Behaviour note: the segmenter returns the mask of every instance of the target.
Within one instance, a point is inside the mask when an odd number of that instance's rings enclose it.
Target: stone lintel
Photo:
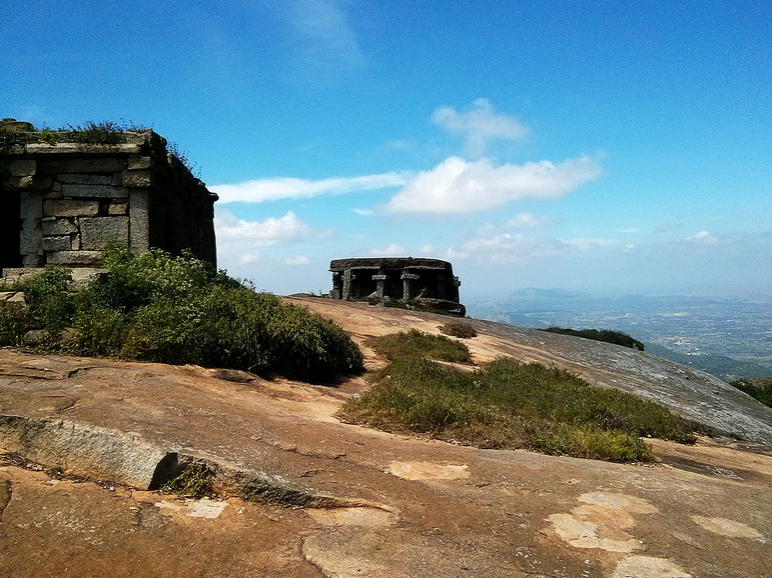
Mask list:
[[[113,174],[76,174],[61,173],[56,176],[58,182],[66,184],[93,185],[113,185]]]
[[[131,154],[141,154],[142,150],[142,146],[135,144],[100,144],[78,143],[60,143],[52,145],[41,143],[30,143],[25,146],[26,152],[32,154],[44,154],[48,155],[69,154],[79,153],[80,154],[114,154],[118,153]]]
[[[101,251],[95,251],[77,250],[75,251],[65,251],[51,252],[47,253],[47,263],[53,265],[94,265],[99,263],[101,256]]]
[[[56,217],[97,216],[99,212],[99,201],[51,199],[45,201],[44,208],[44,214],[48,217]]]
[[[420,277],[420,275],[412,273],[403,272],[401,276],[402,281],[403,280],[418,280]]]
[[[388,280],[388,275],[384,274],[375,274],[377,275],[372,275],[372,280],[379,281],[385,281],[387,278]]]
[[[128,191],[122,187],[116,187],[109,185],[86,185],[62,184],[62,194],[66,197],[110,198],[124,198],[128,197]]]

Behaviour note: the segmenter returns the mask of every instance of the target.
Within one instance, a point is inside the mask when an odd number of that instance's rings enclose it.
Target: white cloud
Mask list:
[[[424,245],[419,249],[419,253],[426,255],[434,253],[434,247],[431,245]]]
[[[397,213],[461,214],[495,209],[509,202],[524,199],[555,198],[561,197],[598,176],[601,170],[598,164],[589,157],[571,159],[556,165],[549,161],[531,162],[521,165],[506,164],[496,167],[488,158],[470,162],[455,156],[447,159],[429,171],[422,171],[410,179],[405,185],[384,207],[385,212]]]
[[[476,235],[459,246],[450,248],[447,253],[448,258],[464,259],[473,258],[482,263],[512,263],[569,253],[586,252],[612,245],[614,241],[601,238],[577,238],[565,239],[553,238],[508,232],[500,227],[493,225],[486,225],[477,230]]]
[[[530,213],[520,213],[514,218],[507,221],[506,226],[516,228],[540,228],[552,224],[553,220],[546,216],[538,217]]]
[[[466,151],[470,156],[478,157],[484,154],[489,143],[496,140],[517,140],[523,138],[527,133],[527,129],[516,119],[509,115],[495,112],[488,99],[481,98],[474,101],[470,109],[464,112],[459,112],[452,107],[446,106],[437,108],[432,115],[432,121],[452,134],[461,135],[466,141]]]
[[[293,242],[303,240],[318,234],[302,221],[291,210],[282,217],[272,217],[260,222],[248,221],[236,217],[228,211],[218,211],[215,220],[216,233],[218,241],[225,243],[237,243],[252,247],[268,246]]]
[[[390,244],[389,246],[383,249],[373,249],[369,252],[371,256],[385,257],[400,256],[404,256],[406,251],[404,247],[396,244]]]
[[[305,256],[300,255],[290,258],[285,258],[284,261],[285,264],[291,266],[302,266],[310,264],[310,260]]]
[[[608,239],[598,238],[575,238],[573,239],[560,239],[561,242],[568,246],[581,251],[604,247],[615,243],[613,241]]]
[[[707,246],[719,244],[719,239],[706,230],[702,230],[695,234],[686,238],[686,242],[687,241],[695,244]]]
[[[220,204],[235,202],[248,202],[255,203],[285,199],[307,198],[325,194],[342,194],[359,191],[373,190],[404,185],[409,179],[411,173],[389,172],[390,173],[344,178],[329,178],[316,181],[285,177],[280,177],[254,180],[236,184],[217,185],[209,188],[220,196]]]

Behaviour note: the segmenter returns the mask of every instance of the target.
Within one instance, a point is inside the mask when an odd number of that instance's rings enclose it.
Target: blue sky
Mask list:
[[[609,294],[636,292],[735,295],[772,293],[772,7],[768,1],[523,2],[307,0],[147,2],[31,0],[0,5],[0,115],[31,121],[38,127],[122,119],[149,126],[179,145],[200,168],[202,179],[221,196],[216,216],[220,266],[274,293],[328,290],[330,259],[383,254],[426,256],[450,260],[462,282],[462,297],[501,296],[525,287],[559,288]]]

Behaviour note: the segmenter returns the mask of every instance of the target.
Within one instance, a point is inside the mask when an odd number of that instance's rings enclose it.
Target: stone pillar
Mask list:
[[[401,276],[403,283],[403,291],[402,300],[407,301],[411,300],[415,297],[414,292],[414,282],[420,278],[420,275],[407,272],[403,272]]]
[[[341,273],[336,271],[337,272],[333,272],[332,287],[330,294],[330,298],[338,300],[342,298],[342,278]]]
[[[385,294],[385,283],[388,277],[386,274],[380,273],[372,276],[372,280],[376,281],[376,294],[379,299],[383,299]]]
[[[22,221],[22,226],[20,234],[20,251],[24,267],[41,267],[46,263],[43,248],[43,238],[41,221],[43,217],[43,193],[21,191],[20,196],[20,214]]]
[[[341,296],[340,298],[344,300],[348,300],[351,298],[352,284],[355,279],[355,276],[349,268],[343,272],[343,279]]]
[[[140,254],[150,250],[150,193],[149,189],[141,188],[136,189],[130,189],[129,206],[129,247],[134,254]]]

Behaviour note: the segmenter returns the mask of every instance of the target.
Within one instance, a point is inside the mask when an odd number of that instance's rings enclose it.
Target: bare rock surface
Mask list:
[[[660,463],[645,465],[616,464],[516,451],[486,450],[391,434],[339,422],[333,415],[344,401],[367,386],[363,377],[350,378],[335,386],[264,379],[197,368],[0,351],[0,452],[16,452],[0,461],[0,577],[45,576],[328,577],[609,577],[613,578],[768,577],[772,563],[772,455],[764,446],[725,439],[703,439],[693,447],[650,439]],[[649,390],[682,412],[697,406],[702,420],[760,443],[768,442],[769,414],[699,373],[634,351],[572,338],[475,322],[480,336],[466,341],[478,363],[503,355],[569,367],[601,386]],[[293,298],[343,325],[358,340],[413,327],[436,333],[444,317],[311,298]],[[183,500],[148,490],[153,480],[117,482],[120,471],[154,472],[168,455],[206,460],[218,473],[221,499]],[[19,467],[22,456],[65,474],[60,480],[39,468]],[[37,431],[59,431],[60,442],[43,444]],[[384,363],[364,345],[368,368]],[[734,417],[747,413],[753,418],[733,430]],[[92,449],[113,440],[105,457]]]

